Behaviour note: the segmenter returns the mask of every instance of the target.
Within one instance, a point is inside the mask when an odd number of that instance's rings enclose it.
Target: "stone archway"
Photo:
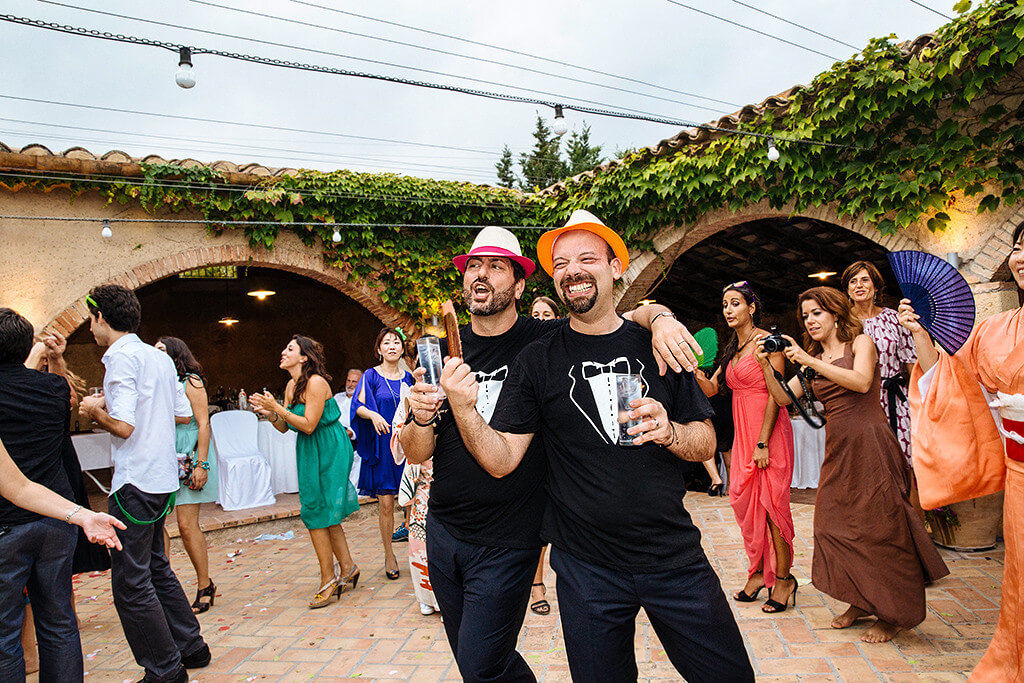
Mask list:
[[[106,279],[103,283],[118,284],[133,290],[190,269],[212,266],[229,265],[257,266],[282,270],[307,277],[332,287],[363,306],[386,326],[403,328],[412,335],[416,323],[409,317],[384,304],[377,293],[369,286],[350,281],[346,270],[326,266],[319,252],[311,250],[305,251],[283,247],[267,249],[234,244],[220,246],[194,247],[178,253],[146,262],[114,277]],[[89,318],[84,295],[66,308],[45,326],[45,331],[54,330],[68,336]]]
[[[735,212],[725,209],[705,214],[697,223],[668,226],[656,233],[653,240],[655,249],[631,254],[631,262],[617,288],[617,305],[620,310],[628,310],[636,306],[657,282],[660,277],[682,253],[709,237],[740,224],[767,219],[812,219],[831,224],[858,234],[890,251],[905,249],[922,249],[920,242],[905,232],[885,236],[863,220],[840,216],[833,207],[817,207],[799,212],[785,209],[773,209],[763,203]]]

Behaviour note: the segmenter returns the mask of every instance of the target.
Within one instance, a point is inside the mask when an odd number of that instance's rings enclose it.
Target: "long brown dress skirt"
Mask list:
[[[926,618],[924,585],[950,573],[909,501],[910,475],[898,442],[879,403],[880,375],[877,366],[871,389],[862,395],[819,376],[813,383],[813,389],[826,408],[826,453],[821,469],[815,507],[812,576],[813,586],[831,596],[902,628],[914,627]],[[840,368],[853,369],[852,347],[847,344],[844,356],[832,363]]]

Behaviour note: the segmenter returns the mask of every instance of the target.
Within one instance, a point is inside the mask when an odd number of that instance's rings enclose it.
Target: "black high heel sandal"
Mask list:
[[[710,497],[724,496],[724,483],[714,484],[710,486],[707,492]]]
[[[195,601],[191,605],[194,614],[200,614],[209,610],[214,604],[216,592],[216,587],[211,579],[209,584],[206,588],[198,590]],[[209,598],[209,602],[205,602],[203,598]]]
[[[772,591],[769,589],[769,597],[762,607],[762,611],[766,613],[778,613],[786,611],[788,607],[789,597],[785,602],[781,603],[771,598]],[[791,595],[794,608],[796,604],[796,595],[799,584],[796,578],[790,575],[785,577],[776,577],[776,581],[787,581],[792,580],[794,584]]]
[[[757,600],[761,590],[766,587],[763,583],[762,586],[758,587],[752,594],[748,594],[745,590],[740,590],[732,596],[735,601],[749,603]]]

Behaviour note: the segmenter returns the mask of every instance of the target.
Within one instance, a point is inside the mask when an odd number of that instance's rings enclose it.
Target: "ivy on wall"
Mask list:
[[[1024,200],[1024,124],[1018,110],[1024,97],[1024,0],[992,0],[972,11],[961,1],[962,16],[939,29],[934,45],[907,59],[892,36],[871,41],[865,51],[819,75],[781,111],[769,111],[741,126],[746,130],[842,143],[847,149],[779,142],[780,161],[769,162],[763,139],[729,135],[659,158],[642,151],[628,156],[622,165],[571,181],[560,193],[524,195],[514,190],[385,174],[301,171],[296,177],[273,177],[245,192],[226,192],[221,173],[207,167],[143,165],[147,183],[90,184],[87,177],[67,184],[75,192],[98,190],[116,203],[140,203],[149,211],[199,210],[214,232],[241,228],[252,244],[272,247],[281,228],[294,231],[309,245],[321,244],[326,264],[349,269],[350,276],[378,288],[382,302],[418,321],[428,320],[440,301],[458,295],[460,283],[450,257],[467,249],[474,235],[466,228],[340,227],[341,242],[332,243],[333,224],[557,225],[575,209],[585,207],[619,230],[633,247],[649,247],[655,230],[697,220],[702,214],[725,207],[735,210],[764,200],[777,209],[794,202],[797,210],[833,203],[842,215],[863,217],[887,234],[925,219],[932,230],[943,230],[951,220],[946,210],[956,195],[980,196],[980,211],[994,211],[1000,203]],[[518,232],[525,254],[533,255],[538,231]],[[551,293],[542,271],[527,291]],[[228,226],[223,221],[274,221],[270,226]],[[159,182],[174,179],[174,188]]]

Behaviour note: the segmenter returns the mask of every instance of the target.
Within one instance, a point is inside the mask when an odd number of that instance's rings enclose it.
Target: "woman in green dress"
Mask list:
[[[357,586],[359,571],[351,556],[341,521],[359,508],[357,494],[349,478],[353,460],[353,449],[343,426],[338,422],[340,410],[329,384],[330,376],[326,372],[323,348],[320,343],[305,336],[295,335],[281,354],[280,367],[292,375],[285,392],[286,408],[278,403],[269,392],[250,395],[250,403],[282,433],[290,429],[297,431],[296,452],[302,521],[309,531],[320,567],[320,587],[308,604],[313,609],[328,606],[334,596]],[[335,573],[334,558],[340,565],[340,576]]]
[[[168,354],[174,363],[180,382],[192,408],[193,416],[187,423],[177,423],[175,433],[175,449],[178,454],[190,457],[193,468],[189,479],[180,486],[175,499],[177,521],[182,542],[197,575],[197,596],[191,607],[196,614],[205,612],[213,606],[217,589],[209,575],[209,564],[206,540],[199,523],[200,503],[215,503],[218,497],[216,457],[211,439],[207,392],[204,384],[202,367],[183,340],[169,336],[162,336],[154,346]],[[169,539],[165,528],[165,548],[169,548]]]

